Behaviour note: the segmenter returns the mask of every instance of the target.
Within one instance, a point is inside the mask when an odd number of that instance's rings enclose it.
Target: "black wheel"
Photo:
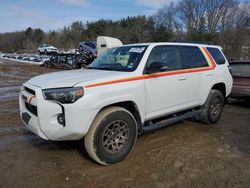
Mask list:
[[[93,54],[91,53],[89,53],[89,59],[93,60]]]
[[[225,100],[223,95],[220,91],[216,90],[211,90],[207,99],[205,103],[202,108],[202,112],[200,114],[200,119],[203,123],[208,124],[214,124],[219,121],[219,120],[221,116],[224,105]]]
[[[44,67],[47,68],[48,68],[48,62],[46,60],[44,63]]]
[[[51,68],[51,65],[49,61],[47,63],[47,68]]]
[[[89,66],[83,63],[80,68],[82,68],[87,69],[88,67]]]
[[[106,165],[113,164],[122,161],[130,152],[133,148],[135,144],[137,137],[137,127],[136,120],[130,112],[125,109],[118,107],[110,107],[100,112],[92,124],[85,138],[85,146],[88,153],[91,158],[97,162],[101,164]]]
[[[246,102],[250,103],[250,97],[246,97],[245,100]]]

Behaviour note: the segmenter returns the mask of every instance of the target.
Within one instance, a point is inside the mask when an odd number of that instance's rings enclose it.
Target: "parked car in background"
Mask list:
[[[97,57],[97,51],[96,46],[97,46],[95,41],[87,41],[83,42],[80,42],[79,47],[79,49],[80,51],[85,53],[86,54],[92,59],[96,57]]]
[[[250,100],[250,61],[231,61],[230,63],[232,75],[233,77],[233,85],[232,92],[230,95],[230,97],[236,98],[240,98]]]
[[[58,48],[55,47],[51,45],[45,44],[43,44],[39,46],[38,49],[38,53],[41,54],[49,54],[58,53]]]
[[[85,57],[80,54],[70,53],[64,53],[62,54],[55,54],[50,56],[49,60],[44,61],[43,65],[48,68],[52,68],[69,69],[78,69],[84,67],[82,66],[87,66],[86,63]]]

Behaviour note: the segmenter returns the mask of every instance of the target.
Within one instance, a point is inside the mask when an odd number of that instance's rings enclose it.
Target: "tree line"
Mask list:
[[[124,44],[145,42],[190,41],[215,44],[222,46],[224,51],[228,58],[238,58],[246,56],[250,56],[250,3],[241,3],[234,0],[181,0],[176,3],[173,2],[159,9],[155,15],[149,16],[136,16],[124,18],[116,21],[102,19],[97,21],[84,23],[81,21],[74,21],[71,25],[58,30],[46,32],[39,28],[28,28],[24,31],[20,31],[0,34],[0,51],[7,52],[34,52],[41,43],[47,43],[63,49],[77,48],[80,41],[95,40],[97,36],[109,36],[119,38]]]

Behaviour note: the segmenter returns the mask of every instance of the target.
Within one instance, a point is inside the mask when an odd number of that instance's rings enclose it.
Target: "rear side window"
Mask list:
[[[186,46],[181,47],[181,49],[182,54],[183,62],[182,68],[185,69],[201,67],[205,67],[209,65],[208,64],[202,53],[198,47]]]
[[[220,50],[216,48],[207,48],[207,49],[210,53],[214,60],[215,60],[216,64],[220,65],[225,64],[226,61]]]

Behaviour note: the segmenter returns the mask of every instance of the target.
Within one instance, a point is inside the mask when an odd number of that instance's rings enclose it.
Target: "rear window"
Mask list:
[[[207,48],[207,49],[210,53],[214,60],[215,60],[216,64],[221,65],[221,64],[225,64],[226,61],[223,55],[219,49],[215,48]]]
[[[185,46],[181,47],[181,48],[183,60],[183,65],[181,66],[185,69],[192,68],[200,67],[204,67],[208,66],[208,64],[202,53],[198,47],[186,46]]]
[[[229,65],[233,68],[231,69],[232,71],[232,75],[235,77],[250,77],[250,64],[231,64]]]

